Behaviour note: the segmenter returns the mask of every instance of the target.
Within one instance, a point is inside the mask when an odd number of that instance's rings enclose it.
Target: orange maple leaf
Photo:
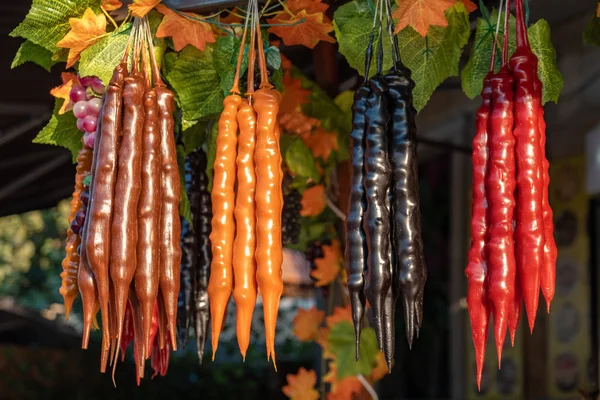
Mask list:
[[[374,367],[371,372],[370,378],[372,382],[378,381],[387,375],[389,372],[388,366],[385,357],[384,353],[380,351],[377,354],[376,363]]]
[[[290,113],[283,113],[279,115],[279,120],[280,126],[284,128],[286,131],[294,133],[304,138],[308,136],[316,126],[317,128],[320,124],[320,120],[314,118],[310,118],[300,111],[297,110]]]
[[[286,55],[281,54],[281,68],[282,68],[284,72],[289,72],[287,71],[291,70],[292,64],[291,60],[285,56]]]
[[[323,185],[317,185],[306,189],[303,193],[301,202],[302,206],[300,213],[300,215],[305,217],[310,216],[315,216],[320,214],[325,209],[326,203],[324,187]]]
[[[332,315],[326,317],[326,325],[330,328],[336,324],[340,322],[345,321],[352,323],[353,322],[352,318],[352,314],[351,310],[350,305],[343,307],[338,307],[334,308]]]
[[[161,2],[161,0],[133,0],[133,3],[128,6],[130,11],[132,15],[139,18],[143,18],[147,14]]]
[[[321,0],[287,0],[285,4],[288,9],[293,13],[297,13],[304,10],[309,14],[320,13],[324,13],[330,6],[321,2]]]
[[[79,84],[78,78],[76,74],[69,72],[62,72],[61,74],[62,84],[50,90],[51,95],[57,98],[61,98],[65,100],[62,105],[58,112],[59,114],[63,114],[68,111],[72,110],[74,104],[70,98],[70,92],[73,86]]]
[[[470,0],[458,0],[464,4],[468,12],[470,13],[474,11],[478,8],[477,5]]]
[[[179,51],[188,44],[192,45],[203,52],[207,43],[214,43],[216,40],[213,31],[208,23],[202,21],[189,19],[179,15],[164,5],[158,5],[157,10],[165,16],[156,33],[156,37],[171,37],[174,45],[175,51]],[[195,14],[189,13],[182,13],[193,17],[198,18]]]
[[[299,78],[293,78],[290,73],[285,73],[283,79],[283,96],[279,106],[279,113],[290,113],[298,110],[301,104],[308,103],[308,98],[311,92],[307,89],[302,88],[302,80]]]
[[[81,18],[70,18],[69,23],[71,28],[69,32],[57,43],[57,47],[65,48],[69,49],[66,68],[70,68],[79,58],[81,52],[92,45],[106,33],[106,17],[102,14],[96,15],[91,8],[87,8]]]
[[[396,34],[409,25],[413,27],[420,35],[425,37],[431,25],[446,27],[448,24],[444,11],[456,3],[455,0],[402,0],[397,2],[398,6],[397,10],[393,13],[393,17],[398,20],[395,31]]]
[[[327,400],[347,400],[354,399],[358,396],[364,391],[364,387],[358,378],[354,376],[343,378],[343,379],[335,382],[335,384],[331,386],[331,391],[327,395]]]
[[[330,246],[324,244],[323,249],[324,257],[314,259],[315,268],[310,275],[318,281],[314,284],[318,287],[327,285],[334,281],[338,275],[340,271],[342,263],[342,258],[341,249],[339,241],[335,238]],[[327,317],[328,323],[329,325],[329,317]]]
[[[314,370],[307,371],[305,368],[301,367],[298,371],[296,375],[292,374],[286,374],[287,385],[282,387],[282,392],[289,398],[293,400],[319,400],[319,393],[315,388],[317,377]]]
[[[234,24],[241,23],[242,21],[240,17],[240,16],[234,14],[230,11],[227,11],[227,15],[223,17],[224,16],[220,16],[220,21],[221,23]]]
[[[326,161],[329,157],[332,151],[337,151],[339,148],[336,132],[328,131],[319,127],[310,135],[303,137],[305,143],[312,153],[315,158],[321,158]]]
[[[106,11],[110,12],[118,9],[122,6],[122,2],[118,0],[102,0],[101,3],[101,7]]]
[[[299,309],[297,314],[294,318],[293,323],[293,334],[301,341],[311,341],[316,339],[319,334],[319,328],[325,316],[325,312],[319,310],[314,306],[307,310],[303,309]]]
[[[273,18],[267,20],[269,24],[278,24],[278,26],[271,26],[268,31],[282,38],[284,43],[288,46],[297,45],[302,45],[311,49],[314,48],[319,41],[323,41],[335,43],[335,39],[328,34],[333,31],[333,26],[330,20],[321,13],[308,14],[306,10],[302,10],[293,16],[284,11],[282,11]]]

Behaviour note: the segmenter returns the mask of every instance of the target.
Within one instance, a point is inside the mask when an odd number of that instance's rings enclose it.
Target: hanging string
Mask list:
[[[383,4],[384,0],[380,0],[379,3],[380,10],[379,13],[379,19],[378,38],[377,61],[377,74],[381,74],[383,67],[383,25]]]
[[[366,52],[365,59],[365,75],[364,73],[365,83],[368,79],[369,73],[372,56],[373,48],[374,34],[377,20],[378,12],[379,7],[377,2],[375,6],[375,11],[372,26],[372,28]]]

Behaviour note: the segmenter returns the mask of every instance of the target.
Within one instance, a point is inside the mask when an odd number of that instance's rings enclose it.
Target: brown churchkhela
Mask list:
[[[121,111],[124,79],[127,75],[127,63],[121,63],[115,69],[111,80],[106,90],[103,110],[101,135],[96,151],[98,152],[96,169],[93,178],[93,191],[91,195],[87,223],[89,227],[86,233],[86,246],[88,262],[96,280],[102,316],[102,333],[101,372],[105,372],[110,348],[109,317],[109,274],[111,223],[114,205],[114,192],[116,177],[118,141],[122,127],[121,118]]]

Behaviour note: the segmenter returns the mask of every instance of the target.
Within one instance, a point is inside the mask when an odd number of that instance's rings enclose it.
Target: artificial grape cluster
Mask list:
[[[300,193],[295,189],[293,189],[284,195],[284,204],[282,212],[282,240],[284,245],[293,243],[294,244],[298,243],[300,231],[300,216],[299,214],[302,207],[301,201],[302,197]]]
[[[74,104],[73,109],[73,113],[77,120],[77,128],[84,133],[84,144],[88,147],[93,148],[94,140],[98,117],[102,106],[102,102],[101,98],[96,96],[104,94],[105,87],[99,77],[91,76],[79,78],[80,84],[73,86],[70,92],[70,99]]]

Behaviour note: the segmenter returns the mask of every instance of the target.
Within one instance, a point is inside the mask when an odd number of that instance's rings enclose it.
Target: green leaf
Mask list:
[[[87,175],[84,179],[83,182],[83,186],[88,187],[90,186],[91,182],[91,175]]]
[[[337,381],[346,377],[360,375],[369,376],[377,362],[378,349],[376,337],[373,328],[368,327],[363,329],[361,333],[359,353],[359,360],[355,361],[355,335],[353,325],[348,321],[340,321],[333,326],[328,334],[327,341],[329,350],[334,356],[337,361]]]
[[[19,66],[27,62],[32,62],[40,66],[49,72],[51,68],[54,64],[52,60],[52,53],[46,49],[26,39],[20,46],[11,65],[11,69]]]
[[[372,32],[372,22],[373,18],[372,14],[350,18],[344,21],[341,28],[336,17],[339,11],[334,14],[334,31],[339,44],[339,51],[346,59],[351,67],[357,70],[361,77],[365,71],[365,55]],[[392,65],[391,55],[387,47],[384,46],[383,71],[388,71]],[[376,68],[375,56],[371,63],[369,71],[369,77],[376,73]],[[376,49],[379,41],[376,34],[373,41],[373,49]],[[339,7],[341,9],[354,3],[358,0],[354,1],[345,6]]]
[[[496,23],[498,19],[498,11],[494,9],[489,19],[479,18],[477,21],[477,28],[473,45],[468,62],[461,72],[461,82],[464,93],[471,99],[479,95],[482,89],[483,84],[483,80],[489,71],[496,27]],[[516,45],[516,21],[513,15],[509,20],[509,54],[515,53]],[[499,49],[495,61],[495,70],[497,71],[501,66],[502,57],[501,52],[503,41],[504,24],[502,15],[498,36],[498,43]]]
[[[194,125],[188,129],[184,131],[181,139],[183,146],[183,152],[185,156],[186,156],[199,147],[206,141],[206,135],[210,133],[206,131],[211,127],[208,121],[204,121]]]
[[[208,181],[207,186],[209,191],[213,190],[212,189],[213,175],[214,163],[216,156],[216,140],[218,133],[218,121],[213,121],[211,125],[210,131],[210,135],[207,135],[206,139],[207,141],[207,173]]]
[[[281,65],[281,58],[279,48],[275,46],[271,46],[267,48],[266,47],[265,53],[266,61],[268,66],[274,70],[276,70],[280,69]]]
[[[541,19],[528,28],[528,34],[532,50],[538,59],[538,75],[543,87],[542,96],[542,105],[550,101],[557,103],[564,84],[562,75],[558,68],[556,55],[556,51],[553,46],[551,39],[551,31],[548,23],[545,19]]]
[[[314,217],[309,218],[301,217],[300,220],[300,232],[298,236],[298,242],[286,245],[286,247],[295,250],[306,252],[310,244],[322,239],[332,225],[331,221],[319,221]]]
[[[346,90],[337,95],[334,102],[342,112],[351,114],[351,110],[354,100],[354,91],[350,90]]]
[[[182,145],[177,145],[177,162],[179,171],[180,181],[180,188],[181,186],[180,195],[179,212],[181,217],[185,218],[192,227],[193,225],[193,220],[189,200],[185,186],[185,153],[184,149]]]
[[[60,49],[55,45],[70,31],[69,18],[78,18],[82,16],[87,7],[91,7],[96,13],[100,13],[100,2],[97,0],[33,0],[32,5],[24,21],[19,24],[9,35],[13,37],[22,37],[46,49],[52,53],[55,53]]]
[[[594,46],[600,46],[600,19],[595,15],[586,26],[583,33],[583,39],[586,44]]]
[[[528,28],[528,35],[532,52],[538,57],[538,75],[543,87],[542,100],[543,104],[549,101],[557,102],[563,85],[563,79],[557,65],[556,52],[551,41],[550,28],[546,20],[541,19]],[[478,22],[474,48],[472,49],[470,57],[465,67],[461,73],[462,87],[468,98],[474,98],[481,93],[484,77],[488,73],[493,41],[493,33],[488,32],[496,28],[480,18]],[[516,43],[515,20],[512,16],[509,23],[509,58],[516,51]],[[498,13],[494,10],[490,18],[495,23]],[[500,57],[496,56],[496,71],[500,66]],[[502,38],[499,33],[499,43],[502,44]]]
[[[179,105],[182,110],[182,129],[186,130],[200,120],[220,113],[222,109],[223,93],[220,87],[219,76],[213,62],[216,48],[212,45],[207,45],[204,52],[201,52],[193,46],[186,46],[180,53],[171,68],[165,68],[166,79],[176,93]]]
[[[369,6],[368,1],[364,0],[354,0],[336,9],[334,15],[334,21],[338,28],[341,29],[344,27],[347,22],[353,19],[358,19],[371,18],[371,27],[372,25],[373,15],[373,11]],[[364,53],[363,58],[364,60]]]
[[[462,3],[459,2],[454,6],[445,11],[448,27],[432,26],[426,38],[421,37],[414,29],[407,27],[398,34],[401,56],[404,63],[412,72],[412,77],[416,85],[412,95],[415,108],[419,111],[423,109],[436,88],[447,78],[458,75],[459,62],[463,47],[467,44],[470,34],[470,26],[466,9]]]
[[[316,168],[314,159],[311,152],[301,139],[295,139],[288,147],[285,153],[284,159],[287,166],[293,174],[302,176],[307,178],[311,178],[318,182],[321,179],[318,171]]]
[[[46,144],[64,147],[71,151],[73,158],[73,162],[75,162],[79,151],[82,145],[81,141],[82,135],[76,126],[76,118],[70,111],[59,116],[58,112],[64,99],[56,99],[53,114],[49,122],[31,142],[41,144]]]
[[[131,28],[131,23],[127,23],[119,29],[114,31],[91,46],[82,52],[79,63],[79,72],[81,76],[98,76],[107,85],[110,80],[115,68],[121,61],[127,45]]]

